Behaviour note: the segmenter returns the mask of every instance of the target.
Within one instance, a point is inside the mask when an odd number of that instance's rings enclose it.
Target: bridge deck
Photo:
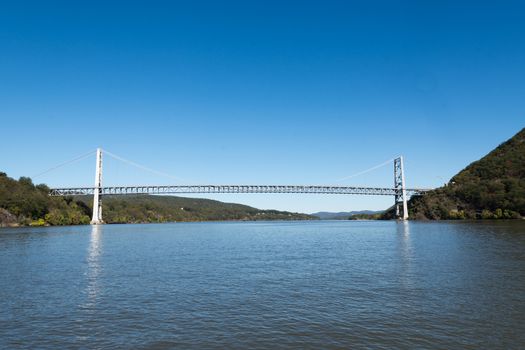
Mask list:
[[[178,194],[205,193],[293,193],[316,194],[342,194],[365,195],[388,195],[393,196],[397,194],[401,194],[401,190],[393,188],[369,187],[331,186],[303,185],[175,185],[169,186],[124,186],[102,187],[98,190],[100,195],[126,195],[149,194]],[[93,195],[96,189],[95,187],[73,187],[71,188],[55,188],[50,190],[50,196],[56,196],[87,195]],[[428,189],[422,189],[406,188],[407,195],[420,195],[430,190]]]

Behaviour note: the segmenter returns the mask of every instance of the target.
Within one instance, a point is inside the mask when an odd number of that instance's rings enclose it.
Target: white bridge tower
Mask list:
[[[102,202],[101,198],[102,188],[102,149],[98,148],[96,154],[96,172],[94,193],[93,206],[93,214],[91,222],[92,225],[96,225],[103,224],[102,215]]]
[[[408,219],[407,196],[406,192],[403,161],[403,155],[394,160],[394,177],[395,199],[395,214],[397,219],[406,220]],[[401,205],[402,207],[402,214],[401,211]]]

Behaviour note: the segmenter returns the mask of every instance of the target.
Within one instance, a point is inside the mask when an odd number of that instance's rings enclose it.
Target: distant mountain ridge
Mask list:
[[[318,212],[310,214],[311,215],[317,217],[322,220],[346,220],[355,215],[370,215],[382,213],[384,211],[361,210],[363,211],[336,212]]]

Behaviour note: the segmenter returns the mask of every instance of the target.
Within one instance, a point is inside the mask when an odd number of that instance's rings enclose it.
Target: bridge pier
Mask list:
[[[102,150],[98,147],[96,155],[96,172],[94,193],[93,202],[93,214],[91,222],[92,225],[96,225],[103,224],[102,215],[102,202],[101,198],[102,194]]]
[[[394,160],[394,177],[395,199],[395,214],[397,219],[406,220],[410,217],[408,215],[407,198],[404,173],[403,159],[402,155]]]

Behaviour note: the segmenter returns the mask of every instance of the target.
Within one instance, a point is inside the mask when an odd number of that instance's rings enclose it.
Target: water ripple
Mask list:
[[[422,349],[525,348],[525,222],[460,223],[330,222],[212,223],[156,225],[116,225],[84,227],[0,229],[0,348],[51,349],[61,348],[210,349],[237,348],[270,349],[345,349],[350,348],[399,349],[415,348]]]

